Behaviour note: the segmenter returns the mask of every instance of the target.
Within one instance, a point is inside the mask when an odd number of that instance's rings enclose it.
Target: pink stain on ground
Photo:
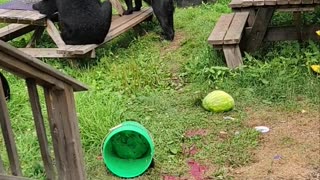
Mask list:
[[[179,180],[178,177],[168,175],[164,175],[163,178],[163,180]]]
[[[189,130],[185,132],[185,136],[190,138],[196,136],[205,136],[209,134],[209,130],[205,129],[200,129],[196,130]]]
[[[193,160],[190,160],[187,162],[190,168],[190,171],[189,172],[192,177],[194,177],[195,180],[203,180],[203,177],[202,177],[208,168],[205,166],[203,166]]]
[[[197,152],[198,154],[198,150],[196,146],[194,145],[193,144],[190,148],[188,147],[183,147],[183,151],[184,155],[189,156],[194,156]]]

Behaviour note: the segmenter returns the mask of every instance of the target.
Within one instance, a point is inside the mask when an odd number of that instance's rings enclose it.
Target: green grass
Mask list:
[[[225,179],[232,178],[228,173],[227,169],[246,165],[252,161],[252,150],[259,145],[259,134],[244,124],[247,120],[246,108],[251,108],[258,111],[267,107],[289,111],[300,111],[302,106],[310,111],[315,111],[320,108],[320,82],[318,77],[310,71],[309,65],[313,63],[319,63],[320,56],[319,45],[311,42],[300,45],[295,42],[288,42],[268,44],[255,54],[246,56],[243,68],[232,71],[226,68],[221,54],[208,45],[206,40],[219,16],[223,13],[232,11],[227,7],[228,1],[218,1],[213,5],[203,5],[191,8],[177,9],[175,15],[175,26],[178,37],[182,39],[179,43],[177,48],[170,50],[172,43],[159,40],[160,29],[156,21],[141,25],[147,34],[140,36],[132,30],[109,43],[97,51],[97,58],[93,60],[80,60],[74,64],[64,60],[42,59],[46,62],[61,71],[87,84],[91,89],[86,92],[76,93],[76,103],[81,133],[81,139],[85,156],[86,168],[89,179],[117,179],[108,172],[99,158],[101,154],[101,144],[109,129],[127,119],[134,119],[143,124],[153,135],[156,148],[155,160],[156,166],[145,174],[141,179],[160,179],[163,174],[180,175],[186,175],[188,171],[187,159],[194,159],[200,163],[209,165],[215,169],[209,176],[218,179]],[[29,177],[43,179],[43,169],[24,81],[5,73],[9,80],[12,91],[12,99],[8,104],[24,174]],[[206,94],[215,89],[221,89],[231,94],[237,103],[234,110],[226,113],[216,114],[205,111],[201,106],[201,100]],[[184,135],[186,131],[194,129],[206,129],[210,132],[207,136],[189,138]],[[183,147],[196,146],[199,151],[194,157],[189,157],[183,154]],[[16,46],[23,46],[31,36],[22,37],[11,42]],[[46,47],[53,45],[46,35],[39,46]],[[275,23],[288,20],[287,15],[281,15],[275,18]],[[4,148],[1,148],[0,152],[7,168],[8,162]],[[222,120],[224,116],[231,116],[236,119],[232,121]],[[229,134],[224,138],[219,137],[221,130]],[[283,145],[293,143],[288,139],[283,139]]]

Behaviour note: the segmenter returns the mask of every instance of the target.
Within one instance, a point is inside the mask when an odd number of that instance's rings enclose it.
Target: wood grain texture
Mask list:
[[[77,118],[75,112],[75,107],[72,88],[67,86],[64,90],[55,90],[51,88],[45,88],[44,90],[50,125],[52,140],[56,159],[56,163],[58,171],[58,180],[82,180],[86,179],[86,174],[84,168],[83,157],[80,139],[80,135]]]
[[[7,152],[10,164],[10,168],[13,175],[18,176],[22,176],[22,173],[16,146],[14,138],[14,134],[12,130],[11,121],[10,123],[9,113],[7,108],[5,96],[3,90],[2,83],[0,80],[0,123],[3,136],[5,145]]]
[[[59,86],[60,82],[64,82],[72,86],[75,91],[83,91],[88,89],[85,85],[77,80],[66,75],[53,68],[47,64],[35,58],[34,58],[23,52],[0,40],[0,56],[4,58],[8,58],[12,63],[8,64],[7,60],[0,58],[0,66],[8,70],[14,74],[21,77],[33,77],[37,79],[37,81],[47,84],[53,83],[58,83],[54,86]],[[32,69],[32,71],[27,71],[22,67],[25,67],[30,70]],[[38,76],[35,72],[42,74],[44,76]],[[43,78],[48,77],[48,80]],[[50,81],[54,79],[57,80]],[[15,64],[21,65],[19,66]]]
[[[233,18],[235,14],[236,13],[233,13],[229,14],[225,14],[221,15],[219,19],[215,25],[213,30],[210,35],[208,39],[208,43],[214,45],[218,45],[223,44],[225,35],[226,35],[231,23]]]
[[[36,27],[37,26],[22,24],[10,24],[6,26],[5,26],[0,29],[0,39],[4,41],[9,41],[15,38],[30,32],[34,30]]]
[[[34,79],[26,79],[26,83],[28,91],[29,97],[29,99],[31,106],[32,111],[38,139],[41,155],[43,162],[45,170],[47,180],[54,180],[55,178],[55,173],[52,161],[50,156],[50,152],[49,150],[47,137],[44,122],[42,112],[40,104],[38,92],[36,82]]]
[[[224,38],[224,44],[239,44],[243,33],[242,33],[244,29],[246,23],[249,15],[249,12],[236,12],[234,16],[229,28]]]
[[[253,23],[252,29],[249,35],[245,38],[245,42],[246,46],[245,45],[245,50],[249,52],[253,52],[257,50],[260,46],[267,31],[267,29],[273,15],[275,8],[271,7],[267,7],[269,8],[260,8],[257,13],[254,24]]]
[[[223,50],[227,65],[229,68],[233,69],[242,65],[243,64],[241,52],[238,44],[234,44],[236,45],[223,45]]]

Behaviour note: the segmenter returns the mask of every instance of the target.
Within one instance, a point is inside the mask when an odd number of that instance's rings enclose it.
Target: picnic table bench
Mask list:
[[[249,53],[254,52],[259,48],[264,41],[273,41],[294,40],[303,41],[311,39],[314,40],[319,40],[315,32],[315,31],[320,29],[319,25],[304,25],[301,17],[303,12],[310,12],[314,11],[316,7],[320,6],[320,0],[232,0],[229,5],[233,12],[229,14],[225,14],[221,15],[208,39],[208,43],[212,45],[216,48],[222,48],[223,50],[228,67],[233,68],[237,67],[243,64],[242,59],[242,54],[244,51]],[[294,23],[289,26],[272,26],[270,23],[275,11],[293,12]]]
[[[22,3],[24,2],[15,0],[13,4],[9,4],[9,6],[5,8],[0,8],[0,23],[8,23],[8,25],[0,29],[0,39],[4,41],[8,41],[25,34],[34,31],[33,35],[27,46],[19,49],[33,57],[63,58],[81,58],[86,57],[95,58],[95,49],[125,32],[142,22],[151,18],[153,14],[153,11],[151,7],[142,9],[142,10],[129,15],[122,16],[124,9],[118,0],[110,0],[113,6],[119,14],[113,15],[110,29],[103,43],[99,44],[75,45],[66,45],[62,39],[59,31],[52,20],[47,18],[46,16],[31,8],[32,4],[20,4],[16,5],[16,3]],[[45,30],[56,45],[56,48],[35,48],[36,43],[41,37]],[[18,9],[14,6],[22,6],[22,8]]]

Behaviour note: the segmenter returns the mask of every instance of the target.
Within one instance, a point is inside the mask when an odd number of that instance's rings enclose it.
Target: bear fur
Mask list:
[[[2,85],[3,89],[2,89],[4,93],[6,100],[10,100],[10,89],[9,84],[7,80],[1,72],[0,73],[0,78]]]
[[[33,9],[37,10],[41,13],[47,15],[50,19],[58,11],[60,28],[61,32],[61,36],[64,42],[69,45],[99,44],[103,42],[109,30],[111,24],[112,12],[112,6],[110,2],[106,1],[102,3],[98,0],[43,0],[33,5]]]
[[[175,31],[174,30],[174,17],[173,19],[175,9],[173,0],[143,0],[152,7],[155,15],[158,20],[163,31],[164,38],[171,41],[174,40]],[[133,7],[133,0],[125,0],[126,6],[127,4],[127,9],[124,13],[125,15],[130,14],[134,11],[139,11],[141,8],[142,4],[142,0],[134,0],[135,2],[135,7]]]

